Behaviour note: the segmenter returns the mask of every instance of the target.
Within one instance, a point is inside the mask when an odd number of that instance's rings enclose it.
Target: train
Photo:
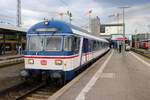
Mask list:
[[[34,25],[29,29],[26,36],[27,40],[26,48],[24,52],[25,68],[22,72],[22,76],[27,77],[31,76],[35,76],[37,77],[42,75],[42,73],[46,73],[46,76],[50,79],[58,79],[62,80],[66,82],[72,80],[75,76],[77,72],[83,68],[84,68],[84,66],[98,58],[100,56],[107,52],[110,48],[109,47],[109,43],[106,39],[97,37],[92,35],[91,34],[91,33],[85,30],[73,25],[62,21],[54,20],[45,20]]]
[[[144,49],[148,50],[150,47],[150,34],[148,33],[142,33],[134,35],[132,37],[132,46],[136,48]]]

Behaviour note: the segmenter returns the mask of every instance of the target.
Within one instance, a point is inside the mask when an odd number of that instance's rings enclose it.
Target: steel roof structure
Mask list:
[[[0,24],[0,31],[11,31],[15,32],[13,31],[18,32],[26,33],[27,31],[27,29],[20,27],[18,27],[14,25],[4,24]]]

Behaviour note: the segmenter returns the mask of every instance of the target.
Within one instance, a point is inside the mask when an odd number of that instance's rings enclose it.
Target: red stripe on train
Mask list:
[[[80,55],[76,55],[72,56],[24,56],[24,58],[33,58],[46,59],[69,59],[78,57]]]
[[[76,55],[72,56],[24,56],[24,58],[33,58],[46,59],[69,59],[78,57],[80,55]],[[86,52],[88,53],[83,53],[84,56],[87,55],[94,53],[92,52]],[[95,50],[95,52],[96,52],[96,51]]]

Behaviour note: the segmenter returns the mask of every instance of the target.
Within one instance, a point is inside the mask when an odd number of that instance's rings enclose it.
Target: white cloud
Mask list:
[[[87,13],[89,9],[93,9],[92,16],[99,16],[101,19],[101,23],[110,23],[110,19],[107,17],[115,12],[121,12],[121,10],[117,8],[120,5],[115,6],[110,5],[110,2],[94,0],[77,0],[79,1],[71,0],[26,0],[21,0],[22,4],[22,21],[24,26],[29,26],[33,25],[33,23],[43,20],[44,17],[51,19],[51,18],[60,19],[60,17],[58,14],[58,12],[65,12],[68,10],[72,12],[73,17],[73,21],[72,23],[79,26],[83,26],[87,24],[88,24],[88,15],[85,13]],[[137,28],[139,32],[144,32],[148,31],[147,28],[147,27],[149,20],[148,16],[150,16],[150,12],[149,14],[150,8],[150,4],[140,4],[142,5],[137,5],[130,8],[131,9],[126,10],[126,27],[126,32],[131,33],[133,33],[136,28]],[[0,5],[0,9],[2,9],[4,10],[1,10],[0,15],[1,15],[0,20],[5,18],[4,17],[8,15],[8,19],[13,19],[13,23],[15,24],[16,12],[16,0],[0,0],[1,1]],[[64,20],[67,21],[68,21],[68,16],[64,16]],[[4,18],[1,18],[3,14]],[[113,21],[116,19],[114,18],[113,17],[114,20]],[[144,17],[147,16],[147,18]]]
[[[28,19],[28,20],[23,22],[23,26],[29,28],[28,26],[30,26],[35,24],[40,21],[36,19]]]
[[[127,29],[126,28],[127,33],[134,34],[135,32],[136,29],[138,33],[141,33],[148,32],[148,26],[150,23],[149,24],[150,19],[150,16],[146,17],[142,16],[135,16],[131,18],[130,18],[126,21],[126,25]]]
[[[49,19],[53,18],[58,19],[60,19],[60,15],[59,17],[58,12],[67,12],[67,10],[71,11],[73,16],[73,23],[78,25],[82,25],[81,26],[85,23],[87,23],[88,17],[86,14],[90,8],[91,10],[92,8],[93,12],[92,15],[94,16],[98,15],[102,15],[103,10],[100,5],[95,2],[91,0],[82,0],[79,2],[75,2],[74,0],[70,0],[66,2],[65,0],[65,4],[60,1],[62,0],[50,0],[50,1],[48,0],[44,1],[44,3],[43,4],[43,0],[33,0],[32,2],[28,0],[24,1],[23,2],[23,6],[22,4],[23,8],[22,15],[26,16],[24,17],[30,16],[32,18],[34,17],[36,19],[43,19],[43,17],[48,17]],[[67,21],[68,21],[68,16],[64,16],[64,20]]]

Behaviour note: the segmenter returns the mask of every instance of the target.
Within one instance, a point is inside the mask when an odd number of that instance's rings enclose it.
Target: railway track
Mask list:
[[[27,83],[22,83],[24,84],[21,84],[17,86],[11,88],[0,94],[0,100],[44,100],[48,99],[49,95],[50,96],[62,87],[62,86],[59,85],[54,83],[49,84],[43,83],[31,83],[33,84],[29,83],[31,84]]]
[[[5,91],[0,93],[0,100],[46,100],[54,93],[62,87],[62,85],[60,85],[56,82],[52,82],[48,84],[44,83],[36,82],[25,82],[21,84],[20,84],[9,89]],[[89,62],[88,66],[92,65],[93,63],[94,62],[90,63]],[[43,76],[43,80],[44,78],[43,82],[45,79],[47,78]],[[78,73],[77,74],[77,75],[81,73],[80,72]],[[104,54],[100,56],[100,57],[104,55]],[[81,72],[84,71],[83,69]],[[95,59],[94,63],[96,61]]]

